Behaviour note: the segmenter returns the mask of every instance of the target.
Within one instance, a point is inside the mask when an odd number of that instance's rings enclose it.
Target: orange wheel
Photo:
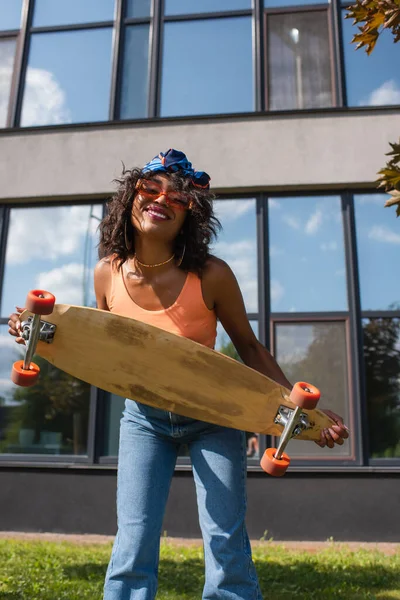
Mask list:
[[[311,410],[315,409],[320,398],[320,391],[314,386],[308,383],[304,382],[296,382],[292,390],[290,395],[290,399],[295,405],[299,407],[307,410]]]
[[[269,448],[265,451],[260,463],[263,470],[270,475],[274,476],[279,477],[284,475],[290,463],[290,458],[285,452],[280,459],[275,459],[276,448]]]
[[[52,294],[44,290],[32,290],[28,293],[25,305],[27,310],[28,310],[34,314],[43,315],[48,315],[52,313],[54,308],[55,300],[55,296]]]
[[[23,369],[24,360],[20,360],[15,362],[14,362],[11,373],[11,380],[16,384],[23,387],[28,387],[34,385],[39,377],[40,369],[35,363],[30,363],[29,369]]]

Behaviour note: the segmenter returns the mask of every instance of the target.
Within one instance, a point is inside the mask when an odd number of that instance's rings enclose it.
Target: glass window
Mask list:
[[[356,227],[362,310],[400,310],[400,291],[398,274],[400,251],[400,230],[393,211],[383,207],[388,196],[384,194],[355,195]]]
[[[385,458],[400,457],[400,318],[386,319],[375,318],[363,320],[363,335],[367,404],[369,431],[370,458]]]
[[[121,95],[120,118],[143,118],[147,116],[148,84],[149,37],[149,25],[126,26],[125,33],[124,58],[122,80]]]
[[[135,18],[150,17],[150,0],[128,0],[126,8],[126,17],[131,18]]]
[[[166,23],[164,27],[164,42],[161,90],[161,116],[176,116],[254,111],[252,52],[252,29],[250,16],[241,18],[214,19],[173,22]],[[231,52],[234,47],[234,58]]]
[[[352,38],[357,32],[357,27],[352,24],[352,19],[343,19],[342,24],[346,80],[347,102],[348,106],[368,106],[400,104],[400,70],[394,66],[400,64],[400,44],[393,43],[393,34],[389,31],[383,30],[371,55],[367,55],[364,47],[356,51],[356,44],[351,43]]]
[[[315,108],[319,108],[332,106],[332,80],[329,35],[327,16],[327,11],[304,12],[267,15],[268,100],[270,110],[281,110]]]
[[[113,21],[114,17],[114,0],[68,0],[68,3],[64,0],[35,0],[35,5],[33,19],[33,27],[56,26],[92,22]]]
[[[99,29],[45,33],[32,35],[24,92],[21,121],[22,126],[70,123],[108,120],[111,78],[111,52],[112,28]]]
[[[202,0],[202,2],[198,2],[198,0],[165,0],[165,14],[168,15],[187,14],[213,12],[238,10],[245,9],[252,9],[252,4],[251,0]]]
[[[7,239],[6,264],[4,277],[1,315],[5,317],[15,310],[15,305],[22,306],[30,289],[46,289],[55,295],[58,303],[92,306],[96,306],[93,288],[93,268],[97,261],[98,225],[102,215],[102,204],[93,205],[23,208],[15,208],[11,210],[9,230]]]
[[[8,333],[8,325],[0,325],[0,454],[83,455],[87,453],[88,415],[89,411],[90,386],[57,369],[40,357],[34,356],[33,360],[41,369],[39,380],[32,388],[20,387],[13,384],[10,379],[10,373],[13,362],[22,359],[24,355],[23,350]]]
[[[331,0],[264,0],[264,6],[266,9],[271,8],[279,7],[296,6],[300,6],[316,4],[329,4]]]
[[[306,381],[318,387],[321,392],[321,399],[319,408],[332,410],[344,418],[344,423],[349,424],[349,401],[346,326],[345,322],[324,322],[290,323],[275,323],[274,332],[274,339],[275,357],[288,379],[293,383],[297,381]],[[288,453],[292,457],[309,456],[317,456],[323,458],[328,458],[334,456],[348,456],[350,452],[350,445],[348,440],[342,446],[336,445],[334,449],[321,448],[313,442],[292,440],[289,444]]]
[[[330,197],[274,198],[269,200],[269,223],[271,290],[271,312],[306,312],[339,311],[347,310],[347,296],[344,243],[340,198]]]
[[[16,30],[20,28],[21,16],[22,0],[0,0],[0,30],[4,31],[11,30]]]
[[[247,312],[258,312],[258,289],[256,211],[256,201],[252,199],[239,199],[237,200],[218,200],[214,202],[215,213],[222,225],[222,229],[212,249],[212,253],[227,262],[236,276],[243,295]]]
[[[9,100],[13,73],[15,53],[16,41],[14,38],[6,39],[0,39],[0,63],[1,75],[0,98],[0,127],[5,127],[7,124],[7,119],[9,104]]]

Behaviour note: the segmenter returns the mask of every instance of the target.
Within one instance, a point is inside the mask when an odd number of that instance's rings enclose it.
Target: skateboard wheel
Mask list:
[[[34,314],[43,315],[48,315],[52,313],[54,307],[55,301],[55,296],[52,294],[44,290],[32,290],[28,292],[25,306],[27,310]]]
[[[320,391],[314,386],[308,383],[304,382],[296,382],[290,394],[290,400],[297,406],[306,410],[311,410],[315,409],[317,405],[320,398]]]
[[[34,363],[30,363],[29,369],[23,369],[24,360],[20,360],[15,362],[14,362],[11,373],[11,378],[12,382],[18,385],[23,387],[27,387],[31,386],[35,384],[39,376],[40,370],[39,366]]]
[[[276,448],[269,448],[265,451],[260,463],[262,469],[267,473],[272,476],[279,477],[284,475],[290,463],[290,458],[285,452],[280,459],[275,459]]]

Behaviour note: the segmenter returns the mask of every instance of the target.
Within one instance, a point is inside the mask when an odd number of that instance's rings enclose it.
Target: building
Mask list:
[[[385,32],[370,58],[349,43],[355,30],[344,16],[345,4],[269,0],[154,0],[0,0],[0,201],[1,221],[0,276],[1,287],[0,528],[10,530],[114,533],[118,424],[123,402],[44,365],[40,386],[16,390],[9,381],[10,366],[21,350],[7,332],[8,316],[34,286],[51,290],[60,302],[93,306],[92,274],[97,255],[97,226],[122,166],[140,166],[160,151],[173,147],[184,150],[197,168],[210,172],[224,229],[214,250],[231,265],[241,285],[249,317],[260,340],[270,347],[290,378],[310,380],[323,390],[323,404],[344,416],[352,431],[349,441],[331,451],[306,442],[290,444],[293,467],[283,479],[270,479],[260,470],[258,456],[248,457],[249,530],[251,537],[272,536],[276,539],[324,539],[399,541],[400,527],[396,514],[400,498],[400,289],[398,276],[400,232],[394,209],[383,209],[384,195],[376,191],[375,177],[400,129],[400,46]],[[164,525],[169,535],[199,536],[190,464],[183,450],[175,475]],[[221,330],[217,348],[230,344]],[[272,442],[261,436],[258,453]]]

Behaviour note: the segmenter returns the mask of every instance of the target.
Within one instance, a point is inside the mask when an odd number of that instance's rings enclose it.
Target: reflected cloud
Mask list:
[[[82,242],[82,238],[87,232],[88,226],[91,237],[95,235],[98,224],[97,219],[89,219],[90,206],[69,206],[67,207],[48,207],[44,209],[16,209],[12,211],[10,233],[7,243],[7,250],[6,263],[12,265],[25,263],[38,259],[44,259],[54,261],[60,257],[70,255],[79,249]],[[102,210],[95,205],[94,212],[98,213]]]
[[[51,291],[55,295],[57,303],[61,303],[78,305],[82,305],[85,291],[83,281],[84,268],[83,264],[71,263],[47,272],[40,273],[37,278],[37,287],[40,289],[46,289]]]
[[[271,280],[271,297],[272,303],[276,304],[281,300],[285,293],[285,290],[282,284],[277,280]]]
[[[364,106],[365,105],[369,105],[373,106],[378,105],[393,105],[400,104],[400,87],[394,79],[386,81],[379,87],[372,91],[367,99],[362,100],[359,104]]]
[[[300,229],[301,225],[300,219],[291,215],[286,214],[284,215],[283,215],[282,219],[284,222],[286,224],[291,228],[296,230]]]
[[[72,123],[72,116],[67,104],[66,94],[55,77],[53,73],[44,69],[34,68],[28,68],[26,77],[21,122],[22,126],[57,124],[68,123]]]
[[[243,239],[245,240],[239,240],[235,243],[219,242],[216,244],[214,249],[215,255],[226,261],[234,273],[237,279],[243,295],[247,312],[256,312],[258,308],[258,289],[256,267],[256,245],[255,241]]]
[[[314,234],[319,230],[323,220],[323,213],[321,209],[319,208],[318,207],[308,220],[305,227],[305,231],[308,235],[312,235]]]
[[[219,200],[215,201],[214,206],[214,210],[217,217],[222,223],[235,220],[255,209],[255,201],[252,199],[248,200]]]
[[[331,242],[326,242],[321,244],[320,246],[321,250],[325,251],[334,251],[338,250],[338,245],[336,241],[329,241]]]
[[[368,238],[376,241],[381,242],[392,244],[400,244],[400,234],[393,231],[386,227],[382,226],[375,226],[370,229],[368,234]]]

